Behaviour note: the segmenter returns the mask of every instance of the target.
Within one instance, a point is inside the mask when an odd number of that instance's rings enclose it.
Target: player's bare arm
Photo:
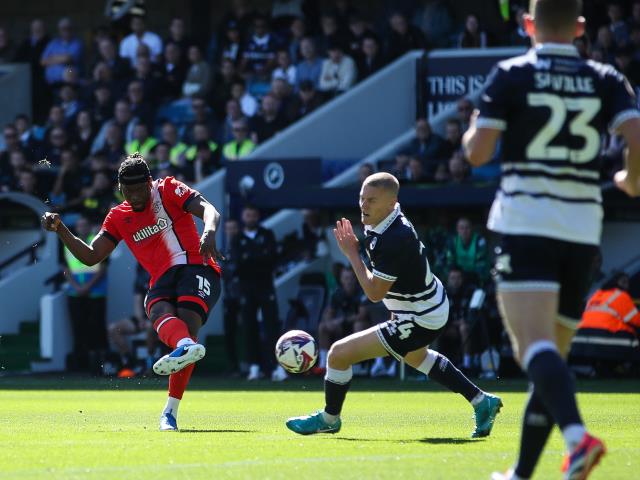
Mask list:
[[[502,130],[483,127],[479,128],[475,125],[479,114],[479,110],[475,110],[471,117],[469,127],[463,136],[462,141],[467,161],[473,166],[477,167],[485,164],[489,162],[493,155]]]
[[[385,280],[375,276],[365,265],[359,253],[359,241],[355,235],[350,220],[343,218],[336,222],[336,227],[333,232],[340,249],[349,261],[357,277],[360,284],[368,298],[373,302],[378,302],[382,300],[390,289],[394,282]]]
[[[220,215],[213,205],[208,202],[204,197],[199,196],[187,206],[187,211],[203,220],[204,224],[204,229],[200,241],[200,251],[206,262],[209,258],[218,259],[225,259],[224,255],[217,249],[216,240],[216,233],[220,219]]]
[[[90,266],[95,265],[101,262],[114,250],[116,245],[109,239],[101,235],[96,236],[89,246],[84,241],[72,234],[57,213],[46,212],[41,219],[44,230],[56,232],[61,240],[76,258],[86,265]]]
[[[627,147],[624,154],[625,168],[616,173],[614,177],[614,182],[618,188],[633,197],[640,196],[640,118],[631,118],[620,125],[618,131],[624,137]]]

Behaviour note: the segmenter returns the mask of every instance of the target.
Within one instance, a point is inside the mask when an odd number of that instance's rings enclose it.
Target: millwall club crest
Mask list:
[[[373,237],[373,238],[370,244],[370,250],[373,250],[375,247],[377,243],[377,237]]]

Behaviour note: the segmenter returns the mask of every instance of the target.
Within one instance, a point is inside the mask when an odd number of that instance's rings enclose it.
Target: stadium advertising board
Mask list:
[[[438,50],[431,52],[426,58],[426,75],[424,79],[427,118],[432,118],[438,113],[463,97],[472,95],[482,88],[486,77],[495,63],[507,58],[524,53],[527,49],[521,48],[490,48],[488,49],[472,49]]]

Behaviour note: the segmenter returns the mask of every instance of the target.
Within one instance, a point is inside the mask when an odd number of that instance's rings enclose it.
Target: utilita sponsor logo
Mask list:
[[[159,218],[156,224],[142,228],[133,235],[133,239],[135,242],[139,242],[148,238],[164,230],[168,227],[168,221],[163,218]]]

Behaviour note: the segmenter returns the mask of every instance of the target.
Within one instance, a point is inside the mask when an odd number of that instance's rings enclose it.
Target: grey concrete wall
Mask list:
[[[2,92],[2,107],[0,110],[0,126],[13,121],[16,115],[23,113],[31,113],[31,74],[29,64],[2,64],[0,67],[0,92]]]

